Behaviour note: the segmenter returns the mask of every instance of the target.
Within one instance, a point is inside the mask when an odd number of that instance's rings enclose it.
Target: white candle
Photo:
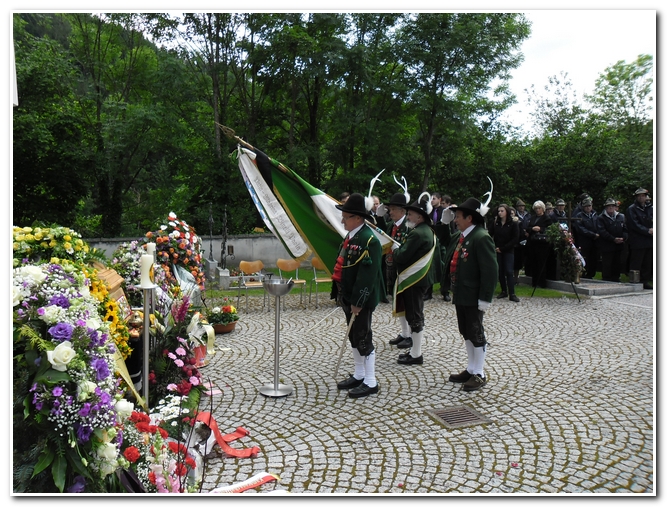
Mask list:
[[[140,267],[141,283],[141,287],[146,288],[154,286],[151,276],[152,267],[154,259],[152,254],[143,254],[141,257]]]
[[[146,250],[147,254],[154,255],[155,250],[156,248],[156,244],[154,243],[147,243],[146,248]]]

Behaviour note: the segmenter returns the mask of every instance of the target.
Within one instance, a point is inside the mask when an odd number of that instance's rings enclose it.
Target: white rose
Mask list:
[[[22,267],[20,271],[23,276],[31,278],[36,283],[40,283],[44,281],[47,276],[42,270],[42,269],[37,266],[33,265],[27,265]]]
[[[212,313],[219,314],[217,313],[221,313],[221,308],[219,307],[215,307],[212,309]]]
[[[39,317],[47,324],[51,325],[65,320],[66,314],[65,309],[55,305],[50,305],[43,308],[43,314]]]
[[[95,383],[85,380],[78,384],[77,389],[77,401],[85,401],[95,390],[97,386]]]
[[[121,421],[121,422],[131,415],[134,409],[134,404],[125,399],[119,399],[115,405],[115,409]]]
[[[91,329],[95,330],[99,329],[102,325],[103,324],[101,320],[96,317],[94,317],[86,321],[86,326]]]
[[[110,461],[115,460],[117,455],[117,451],[116,444],[106,442],[99,446],[97,450],[97,454],[101,459]]]
[[[176,230],[169,235],[174,239],[180,239],[180,232]]]
[[[13,285],[12,290],[12,295],[13,307],[14,307],[20,304],[23,299],[23,296],[20,289]]]
[[[82,297],[86,298],[90,296],[90,291],[88,286],[84,286],[80,288],[80,293],[82,296]]]
[[[67,341],[63,341],[52,351],[47,351],[47,358],[52,365],[53,369],[63,372],[67,370],[67,364],[77,355],[72,346],[71,342]]]

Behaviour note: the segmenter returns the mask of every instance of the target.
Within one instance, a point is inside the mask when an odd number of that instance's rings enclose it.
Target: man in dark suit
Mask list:
[[[381,270],[382,248],[380,242],[364,220],[372,220],[365,205],[364,195],[353,193],[344,204],[335,206],[342,211],[342,222],[348,234],[341,246],[338,258],[333,273],[332,295],[343,309],[348,325],[353,314],[355,318],[348,337],[352,348],[355,367],[355,373],[337,384],[338,389],[349,390],[349,397],[354,398],[362,397],[377,393],[379,388],[375,375],[375,349],[372,339],[372,314],[379,302],[383,285]]]
[[[476,199],[470,197],[462,205],[451,208],[455,210],[455,220],[458,231],[453,235],[447,250],[447,259],[449,263],[453,296],[459,330],[464,339],[468,358],[467,368],[460,373],[450,375],[449,381],[463,384],[463,391],[473,391],[485,386],[488,380],[484,372],[486,341],[483,324],[484,313],[490,306],[498,279],[498,268],[494,242],[484,227],[484,214],[489,210]]]

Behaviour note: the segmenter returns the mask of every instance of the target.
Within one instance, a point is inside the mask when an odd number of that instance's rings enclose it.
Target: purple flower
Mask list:
[[[78,415],[82,417],[85,417],[89,415],[91,407],[91,404],[89,403],[84,403],[82,408],[79,410]]]
[[[75,424],[76,428],[77,439],[79,443],[84,443],[88,441],[94,430],[90,427],[78,423]]]
[[[53,396],[58,397],[59,397],[63,394],[63,390],[61,386],[57,386],[53,388],[52,392]]]
[[[110,375],[110,371],[107,362],[103,359],[99,358],[95,359],[91,362],[91,366],[96,370],[96,378],[98,382],[104,380]]]
[[[80,475],[78,475],[77,477],[76,475],[74,482],[67,490],[68,493],[80,493],[84,492],[85,488],[86,481],[84,477]]]
[[[70,307],[71,305],[68,298],[66,296],[60,295],[54,295],[49,301],[51,305],[55,305],[66,309]]]
[[[68,341],[71,339],[73,328],[71,324],[64,322],[62,322],[48,329],[48,333],[52,336],[54,340],[59,341]]]

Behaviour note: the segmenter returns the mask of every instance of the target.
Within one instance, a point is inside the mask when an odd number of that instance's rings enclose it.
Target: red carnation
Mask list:
[[[139,450],[134,446],[129,446],[123,453],[124,457],[129,461],[134,464],[141,456]]]
[[[151,483],[155,485],[156,483],[156,476],[154,472],[149,472],[148,474],[148,478]]]

